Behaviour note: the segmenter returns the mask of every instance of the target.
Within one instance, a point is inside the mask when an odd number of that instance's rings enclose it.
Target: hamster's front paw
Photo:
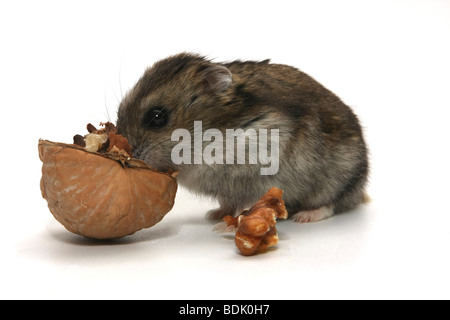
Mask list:
[[[209,220],[220,220],[227,215],[234,215],[235,211],[231,210],[221,207],[219,207],[219,208],[211,210],[207,212],[206,217]]]
[[[320,208],[315,210],[305,211],[301,211],[293,215],[292,218],[295,222],[301,223],[305,223],[316,222],[330,217],[334,214],[334,210],[333,207],[330,207],[324,206]]]
[[[238,228],[233,225],[231,225],[229,226],[226,221],[223,221],[219,222],[213,226],[213,231],[219,233],[231,233],[236,231],[237,229]]]

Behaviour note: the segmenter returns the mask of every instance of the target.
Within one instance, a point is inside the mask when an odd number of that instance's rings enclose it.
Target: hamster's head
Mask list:
[[[232,83],[232,76],[229,70],[222,65],[213,63],[197,55],[182,53],[157,62],[152,67],[148,68],[136,84],[127,94],[119,105],[117,125],[120,134],[126,137],[133,148],[133,156],[144,161],[159,170],[164,171],[171,169],[180,170],[179,166],[173,163],[171,156],[172,150],[180,141],[172,141],[172,133],[177,129],[187,130],[193,139],[194,121],[202,121],[203,130],[210,128],[226,128],[229,116],[223,116],[228,113],[220,108],[226,103]]]

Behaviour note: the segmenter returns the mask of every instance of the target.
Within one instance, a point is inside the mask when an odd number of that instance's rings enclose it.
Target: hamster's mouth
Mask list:
[[[148,165],[157,170],[161,172],[175,172],[180,170],[169,158],[169,161],[164,161],[162,156],[158,154],[154,149],[149,151],[145,149],[138,147],[133,147],[132,154],[134,158],[144,161]]]

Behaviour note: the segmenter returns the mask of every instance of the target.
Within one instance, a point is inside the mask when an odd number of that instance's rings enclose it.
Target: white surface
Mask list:
[[[450,2],[446,1],[293,1],[255,2],[229,1],[225,3],[188,1],[155,3],[128,1],[79,1],[71,3],[56,1],[0,2],[0,96],[2,123],[1,191],[0,298],[150,298],[154,299],[197,298],[291,299],[326,298],[449,298],[450,242],[448,122],[450,111]],[[181,188],[172,211],[159,225],[113,243],[96,242],[71,234],[53,219],[39,191],[40,166],[37,149],[38,138],[70,142],[74,133],[82,133],[87,122],[97,123],[107,118],[107,108],[112,121],[120,98],[137,80],[146,67],[156,60],[181,51],[200,52],[218,60],[271,58],[276,62],[294,65],[316,78],[354,108],[364,125],[371,153],[372,169],[369,192],[374,201],[356,210],[315,224],[301,225],[288,221],[278,224],[280,241],[275,250],[253,257],[243,257],[237,253],[232,238],[211,232],[212,224],[204,219],[205,212],[216,205],[213,201],[194,197]]]

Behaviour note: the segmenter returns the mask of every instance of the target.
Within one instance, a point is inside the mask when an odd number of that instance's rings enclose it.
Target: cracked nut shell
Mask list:
[[[166,214],[172,209],[177,189],[177,180],[169,174],[156,171],[142,161],[135,159],[129,159],[120,155],[94,153],[72,144],[57,143],[41,139],[38,146],[40,159],[43,163],[42,169],[41,188],[42,196],[47,200],[50,211],[59,222],[71,232],[91,238],[102,239],[110,239],[117,238],[132,234],[141,229],[150,227],[161,221]]]

